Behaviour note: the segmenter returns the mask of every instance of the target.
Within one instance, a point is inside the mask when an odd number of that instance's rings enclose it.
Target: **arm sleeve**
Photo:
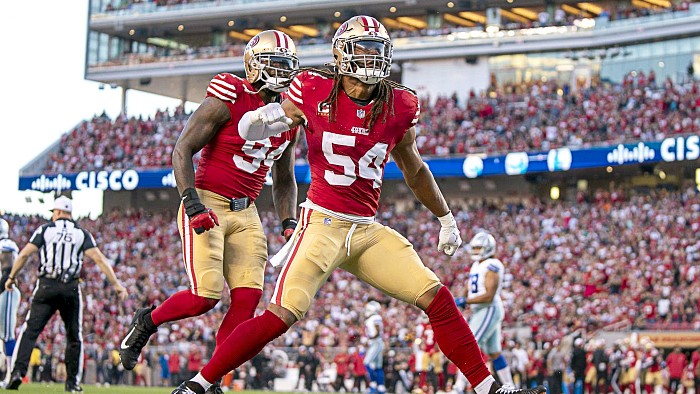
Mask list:
[[[83,231],[84,235],[84,241],[82,246],[82,250],[85,251],[93,248],[96,247],[96,243],[93,236],[87,231],[83,229],[80,230]]]
[[[286,131],[290,130],[289,125],[283,122],[279,122],[271,125],[262,124],[258,125],[253,125],[251,122],[251,116],[254,111],[247,111],[241,118],[238,125],[239,134],[244,140],[255,141],[262,140],[272,136],[278,135]]]
[[[44,234],[45,226],[41,226],[34,232],[29,242],[33,244],[38,248],[41,248],[44,244],[45,242],[44,238]]]

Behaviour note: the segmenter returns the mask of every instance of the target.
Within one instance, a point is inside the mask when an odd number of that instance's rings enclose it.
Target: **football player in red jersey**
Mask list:
[[[305,123],[311,179],[308,200],[302,204],[301,219],[291,239],[281,253],[283,265],[268,311],[239,325],[196,377],[180,385],[172,394],[202,394],[209,385],[259,352],[265,345],[285,332],[308,311],[315,294],[336,268],[345,270],[388,295],[419,307],[426,312],[440,349],[467,376],[478,394],[536,394],[545,392],[544,386],[527,391],[498,385],[486,366],[473,334],[455,304],[453,296],[432,271],[425,267],[408,240],[393,230],[374,221],[386,162],[391,154],[417,198],[439,219],[442,227],[438,237],[438,250],[452,256],[462,242],[457,225],[431,173],[420,157],[415,142],[415,127],[420,111],[417,97],[411,90],[387,80],[391,68],[392,44],[386,29],[374,17],[356,16],[341,25],[332,40],[335,72],[303,71],[295,77],[288,92],[289,96],[282,104],[270,104],[243,115],[238,130],[245,139],[260,140]]]
[[[293,171],[295,131],[289,131],[256,142],[243,140],[238,134],[238,122],[243,114],[271,102],[280,101],[298,67],[295,45],[289,36],[279,31],[271,30],[259,33],[249,41],[244,54],[246,80],[225,72],[216,75],[208,85],[205,99],[189,119],[174,149],[173,158],[174,173],[182,201],[178,217],[178,227],[182,239],[185,268],[190,282],[190,289],[175,293],[159,306],[137,310],[129,330],[120,346],[121,363],[128,370],[133,369],[144,346],[160,324],[201,315],[212,309],[219,302],[225,282],[230,290],[231,304],[216,335],[216,341],[219,345],[238,324],[252,317],[261,297],[267,256],[267,242],[254,202],[262,189],[268,169],[272,168],[274,202],[288,238],[296,226],[296,207],[297,189]],[[195,174],[192,156],[202,149],[201,161]]]

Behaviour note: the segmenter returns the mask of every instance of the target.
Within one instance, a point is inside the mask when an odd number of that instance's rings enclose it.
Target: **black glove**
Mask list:
[[[287,218],[282,221],[282,234],[285,238],[288,241],[291,237],[298,223],[297,219],[291,218]]]
[[[190,220],[190,226],[194,229],[195,233],[200,234],[213,228],[219,225],[218,218],[210,208],[206,208],[200,201],[197,193],[194,188],[188,188],[183,193],[181,199],[185,208],[185,211]]]

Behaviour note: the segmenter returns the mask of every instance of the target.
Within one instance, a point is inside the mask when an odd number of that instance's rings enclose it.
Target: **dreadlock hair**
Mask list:
[[[386,122],[387,116],[387,112],[383,110],[385,105],[389,107],[392,116],[394,116],[394,88],[397,88],[409,91],[415,95],[415,91],[399,83],[386,79],[382,79],[378,84],[371,110],[369,119],[365,119],[364,124],[370,130],[381,114],[382,116],[382,122]],[[316,73],[328,78],[332,78],[334,81],[333,87],[328,97],[321,102],[321,106],[325,104],[330,106],[329,120],[335,123],[337,108],[337,100],[338,94],[341,88],[341,75],[334,66],[332,70],[324,69],[319,69],[311,67],[301,67],[298,72],[309,71]]]

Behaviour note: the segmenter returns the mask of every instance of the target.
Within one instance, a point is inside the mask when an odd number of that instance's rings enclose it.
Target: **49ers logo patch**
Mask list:
[[[253,39],[249,42],[248,47],[252,48],[253,47],[259,43],[260,37],[256,35]]]
[[[320,103],[319,102],[317,111],[318,115],[323,116],[329,116],[330,112],[330,104],[328,103]]]
[[[346,31],[348,30],[348,23],[346,22],[344,22],[338,29],[335,35],[335,37],[337,37],[342,34]]]

